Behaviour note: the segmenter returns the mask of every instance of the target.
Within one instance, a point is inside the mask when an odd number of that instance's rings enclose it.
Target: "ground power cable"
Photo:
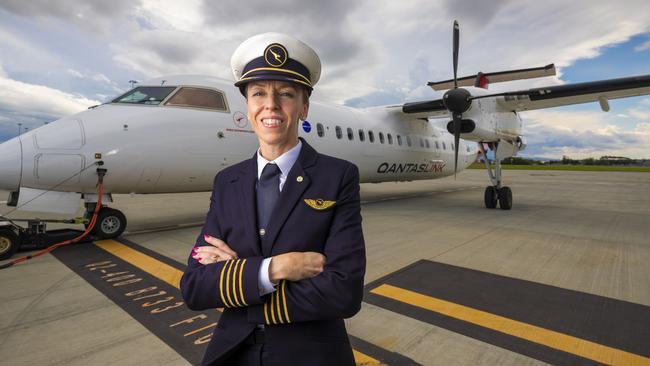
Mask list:
[[[37,253],[24,256],[16,259],[4,264],[0,265],[0,270],[5,269],[28,260],[50,252],[62,246],[63,246],[79,242],[89,234],[93,229],[96,223],[98,213],[101,208],[102,200],[104,189],[103,179],[106,173],[106,169],[98,168],[97,171],[98,176],[97,191],[98,197],[93,214],[88,225],[83,233],[74,238],[57,243],[37,252]],[[87,166],[75,175],[79,174],[88,168]],[[102,165],[102,162],[97,162],[92,165]],[[71,177],[65,180],[68,181]],[[63,183],[62,181],[57,186]],[[52,188],[51,189],[56,188],[56,186]]]

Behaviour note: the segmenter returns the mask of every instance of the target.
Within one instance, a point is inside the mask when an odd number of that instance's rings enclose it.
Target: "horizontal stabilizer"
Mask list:
[[[542,67],[514,70],[486,73],[481,73],[474,75],[462,77],[457,79],[459,87],[473,86],[482,87],[487,84],[494,83],[526,79],[543,77],[556,75],[556,70],[554,64],[550,64]],[[435,90],[446,90],[454,87],[454,83],[453,79],[437,82],[429,82],[426,84]],[[478,80],[480,84],[476,84]]]

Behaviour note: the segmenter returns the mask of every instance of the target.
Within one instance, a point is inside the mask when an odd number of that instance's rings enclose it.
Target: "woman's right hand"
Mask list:
[[[309,278],[313,278],[323,272],[326,258],[323,254],[315,252],[290,252],[272,257],[269,267],[269,277],[272,282],[276,283],[281,280],[298,281]]]

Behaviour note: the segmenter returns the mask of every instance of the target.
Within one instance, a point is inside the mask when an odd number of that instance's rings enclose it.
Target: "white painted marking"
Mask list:
[[[6,201],[0,201],[0,204],[5,204],[8,202]]]

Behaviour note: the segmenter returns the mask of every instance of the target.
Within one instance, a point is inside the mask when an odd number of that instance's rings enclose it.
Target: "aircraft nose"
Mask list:
[[[6,190],[15,191],[19,188],[21,175],[22,153],[21,145],[18,137],[17,137],[0,144],[0,189]]]

